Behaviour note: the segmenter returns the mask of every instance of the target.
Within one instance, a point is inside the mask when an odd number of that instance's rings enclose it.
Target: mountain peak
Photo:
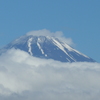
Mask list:
[[[45,36],[41,35],[36,36],[31,34],[30,35],[26,35],[19,38],[9,44],[0,50],[1,51],[7,51],[9,49],[13,48],[22,50],[28,53],[32,56],[46,59],[52,59],[63,62],[84,62],[82,61],[90,62],[94,62],[94,60],[85,55],[74,49],[64,42],[57,38],[53,36],[47,36],[49,35]]]

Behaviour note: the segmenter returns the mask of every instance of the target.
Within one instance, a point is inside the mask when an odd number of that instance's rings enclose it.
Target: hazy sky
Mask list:
[[[28,32],[34,30],[47,29],[53,32],[58,31],[62,31],[67,38],[71,38],[76,45],[75,48],[81,52],[91,57],[97,61],[100,62],[100,54],[99,56],[100,48],[99,44],[100,42],[100,0],[0,0],[0,47],[2,47],[10,42],[16,38],[27,33]]]

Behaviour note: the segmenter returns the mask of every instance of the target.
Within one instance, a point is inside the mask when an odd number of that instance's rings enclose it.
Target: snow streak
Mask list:
[[[44,53],[44,52],[42,48],[39,43],[40,41],[39,37],[37,43],[37,44],[43,55]]]
[[[77,61],[69,55],[65,50],[63,46],[60,44],[62,43],[60,43],[53,38],[51,39],[53,39],[53,43],[59,48],[67,55],[68,55],[72,60]]]
[[[32,50],[31,45],[32,39],[31,37],[28,41],[28,45],[29,49],[28,51],[32,57],[33,54],[31,50]]]

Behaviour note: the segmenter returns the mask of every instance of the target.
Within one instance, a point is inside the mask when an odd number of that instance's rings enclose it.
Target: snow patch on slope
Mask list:
[[[87,58],[89,58],[89,57],[83,54],[76,50],[72,48],[68,45],[66,43],[62,43],[63,46],[70,51],[73,51]]]
[[[75,61],[77,61],[72,57],[70,57],[72,56],[68,54],[65,50],[63,46],[63,45],[53,38],[52,39],[54,44],[60,49],[67,55],[72,59]]]
[[[74,49],[73,48],[74,51],[83,56],[87,58],[89,58],[89,57],[85,55]]]

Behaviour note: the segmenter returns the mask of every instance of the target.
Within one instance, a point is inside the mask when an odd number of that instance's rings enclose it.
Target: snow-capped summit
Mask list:
[[[19,38],[7,45],[3,48],[0,51],[1,53],[7,51],[7,50],[12,48],[19,49],[25,51],[31,55],[31,56],[47,59],[52,59],[63,62],[86,62],[84,61],[89,62],[94,62],[94,60],[85,55],[74,49],[64,42],[55,37],[49,36],[42,36],[44,35],[40,36],[27,35],[23,36]]]

